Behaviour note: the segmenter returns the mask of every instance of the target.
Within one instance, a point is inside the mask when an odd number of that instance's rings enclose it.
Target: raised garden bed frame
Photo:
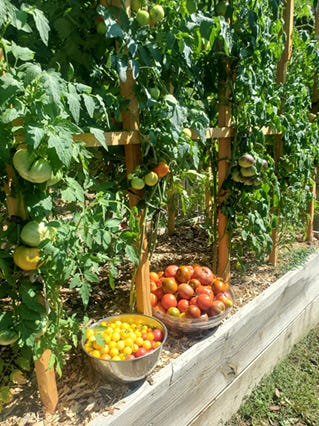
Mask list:
[[[114,414],[106,416],[100,415],[87,426],[132,426],[137,424],[141,426],[161,426],[168,423],[170,426],[203,425],[215,426],[224,424],[239,408],[245,396],[249,394],[262,377],[270,372],[283,357],[288,354],[295,344],[319,323],[319,249],[308,258],[304,265],[287,273],[253,300],[241,308],[217,328],[211,331],[197,343],[152,376],[150,381],[145,381],[115,407]]]

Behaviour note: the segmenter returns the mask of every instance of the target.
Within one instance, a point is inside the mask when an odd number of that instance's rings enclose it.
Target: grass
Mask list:
[[[268,376],[264,377],[248,398],[243,403],[239,410],[225,426],[266,426],[270,425],[281,426],[286,426],[290,425],[299,426],[319,426],[319,325],[297,344],[293,348],[289,355],[275,367],[272,373]]]

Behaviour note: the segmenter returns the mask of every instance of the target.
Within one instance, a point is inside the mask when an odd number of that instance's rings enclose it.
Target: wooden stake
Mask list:
[[[292,49],[293,18],[294,14],[294,0],[286,0],[284,6],[284,30],[287,38],[285,44],[283,52],[277,67],[277,83],[283,83],[286,81],[287,65],[291,57]],[[272,232],[272,252],[270,253],[269,260],[273,265],[276,265],[278,260],[278,231],[275,227]],[[279,135],[275,135],[274,158],[275,164],[278,164],[280,158],[283,154],[283,143],[282,134],[277,134]],[[273,214],[276,214],[276,209],[272,209]],[[283,105],[280,107],[283,108]]]
[[[225,138],[219,138],[218,159],[218,180],[219,198],[218,203],[219,207],[218,216],[218,263],[217,274],[228,282],[230,279],[230,235],[227,229],[227,217],[221,212],[221,206],[227,195],[222,189],[223,183],[229,172],[229,161],[231,157],[231,140],[230,136]],[[220,83],[219,104],[218,127],[230,127],[231,117],[231,107],[229,101],[230,89],[229,82]],[[228,65],[226,65],[226,73],[229,75]]]
[[[55,372],[54,368],[48,369],[49,364],[51,355],[52,354],[51,350],[47,349],[43,353],[39,359],[35,361],[35,369],[40,397],[41,400],[45,408],[45,412],[48,414],[52,414],[56,409],[58,402],[58,394],[56,382]]]

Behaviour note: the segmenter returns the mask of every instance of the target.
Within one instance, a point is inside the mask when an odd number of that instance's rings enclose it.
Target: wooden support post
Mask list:
[[[286,81],[287,65],[291,57],[292,47],[293,20],[294,12],[294,0],[286,0],[284,3],[284,29],[286,36],[286,40],[283,52],[280,60],[277,67],[277,83],[281,84]],[[275,227],[272,232],[272,240],[273,244],[272,248],[272,252],[270,253],[269,260],[273,265],[276,265],[278,260],[278,231]],[[279,135],[275,135],[274,158],[275,164],[278,164],[279,159],[283,154],[283,143],[282,134],[277,134]],[[273,214],[276,214],[276,209],[273,209]],[[285,106],[281,105],[281,109]]]
[[[35,360],[35,369],[40,397],[45,409],[46,414],[53,414],[56,409],[58,402],[58,394],[56,382],[55,372],[54,368],[48,368],[52,352],[48,349],[46,349],[38,360]]]
[[[231,137],[219,137],[218,152],[218,184],[219,194],[218,205],[219,209],[218,214],[218,261],[217,274],[228,282],[230,279],[230,235],[227,229],[227,217],[222,213],[221,208],[223,202],[227,194],[222,189],[223,183],[229,172],[229,163],[231,156]],[[220,84],[219,101],[219,106],[218,127],[230,127],[231,117],[231,107],[229,102],[230,88],[230,81],[226,81]],[[230,74],[228,67],[226,63],[226,75]]]
[[[150,270],[147,240],[145,236],[144,236],[142,241],[137,242],[142,249],[139,261],[139,265],[135,277],[136,301],[136,307],[139,312],[148,315],[152,314],[150,299],[150,283],[149,274]],[[122,96],[128,100],[128,105],[126,111],[123,112],[122,117],[124,130],[138,130],[139,126],[139,115],[138,102],[134,92],[135,88],[135,81],[132,74],[132,71],[128,68],[126,77],[126,81],[120,82],[120,92]],[[133,145],[125,145],[125,153],[127,173],[131,173],[142,161],[142,156],[140,143]],[[131,207],[136,205],[142,193],[138,193],[138,197],[131,193],[130,198],[130,205]],[[112,0],[111,4],[118,7],[123,7],[123,2],[120,0]],[[130,13],[131,0],[126,0],[125,7],[128,14]],[[144,212],[142,212],[140,218],[141,226],[143,226],[144,216]]]

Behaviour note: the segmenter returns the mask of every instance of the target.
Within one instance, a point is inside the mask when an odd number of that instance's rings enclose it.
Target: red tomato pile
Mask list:
[[[207,320],[211,317],[215,317],[223,313],[229,308],[233,306],[233,298],[229,284],[219,277],[213,274],[210,268],[200,265],[182,265],[180,266],[171,264],[164,271],[156,272],[150,272],[151,300],[151,304],[155,314],[169,315],[174,317]]]

